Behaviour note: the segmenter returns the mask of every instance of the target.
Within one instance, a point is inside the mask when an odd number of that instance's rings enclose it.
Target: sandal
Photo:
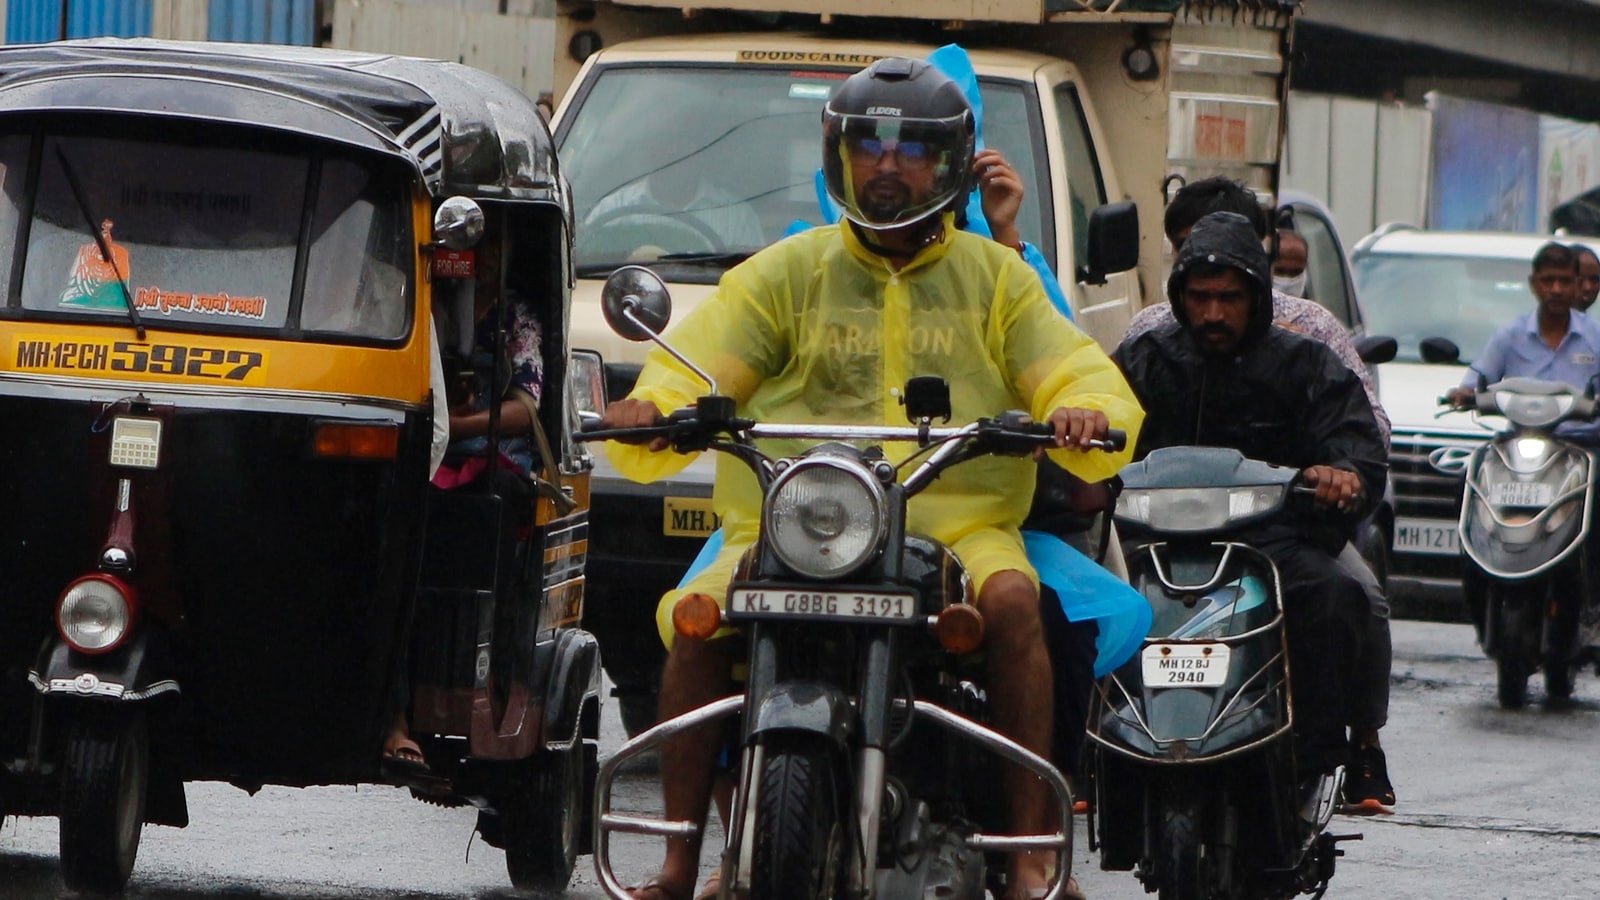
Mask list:
[[[695,900],[720,900],[721,890],[721,877],[720,870],[712,873],[699,893],[695,896]]]
[[[431,771],[425,760],[423,753],[419,745],[408,737],[402,737],[386,743],[380,763],[381,770],[388,776],[402,778],[428,776]]]
[[[627,889],[628,893],[636,900],[689,900],[686,896],[670,887],[663,879],[661,875],[657,874],[640,884]]]

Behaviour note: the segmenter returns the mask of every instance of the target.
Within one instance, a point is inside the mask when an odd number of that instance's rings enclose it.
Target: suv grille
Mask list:
[[[1395,433],[1391,442],[1390,470],[1395,496],[1395,513],[1399,517],[1458,520],[1463,497],[1464,481],[1461,477],[1442,474],[1429,465],[1429,455],[1441,447],[1475,448],[1483,443],[1483,439],[1446,437],[1429,435]],[[1418,576],[1454,579],[1460,578],[1460,562],[1456,557],[1415,553],[1396,553],[1390,558],[1394,572]]]

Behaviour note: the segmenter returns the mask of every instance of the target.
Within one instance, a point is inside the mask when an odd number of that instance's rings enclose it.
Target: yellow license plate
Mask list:
[[[207,346],[173,341],[150,343],[130,340],[72,339],[50,334],[21,334],[14,337],[9,360],[0,362],[0,367],[16,371],[54,374],[144,378],[151,376],[206,383],[262,385],[266,382],[267,358],[264,352],[217,346]]]
[[[720,525],[720,520],[714,512],[711,498],[668,497],[664,499],[663,534],[669,536],[694,537],[709,537]]]

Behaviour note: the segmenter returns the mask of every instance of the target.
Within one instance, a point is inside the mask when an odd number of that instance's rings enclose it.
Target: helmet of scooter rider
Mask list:
[[[1183,300],[1184,289],[1191,274],[1207,275],[1222,269],[1234,269],[1241,272],[1251,290],[1251,302],[1248,321],[1240,342],[1247,343],[1267,332],[1273,322],[1273,309],[1270,258],[1255,227],[1247,217],[1234,212],[1220,211],[1204,215],[1195,223],[1177,256],[1167,282],[1167,292],[1175,319],[1186,329],[1191,326]]]
[[[974,153],[974,120],[972,110],[960,87],[936,68],[921,60],[886,57],[848,78],[833,95],[823,111],[825,185],[830,197],[840,208],[845,218],[863,228],[878,231],[907,227],[938,215],[966,196]],[[892,156],[894,174],[885,174],[884,156]]]

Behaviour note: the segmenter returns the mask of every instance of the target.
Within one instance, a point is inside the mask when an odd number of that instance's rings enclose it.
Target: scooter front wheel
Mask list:
[[[135,864],[143,824],[147,793],[149,764],[148,734],[142,710],[88,708],[75,711],[65,733],[60,778],[60,858],[64,882],[72,890],[113,894],[123,889]]]
[[[1511,654],[1505,654],[1497,659],[1497,699],[1501,708],[1509,710],[1521,709],[1526,705],[1530,667],[1520,658]]]

